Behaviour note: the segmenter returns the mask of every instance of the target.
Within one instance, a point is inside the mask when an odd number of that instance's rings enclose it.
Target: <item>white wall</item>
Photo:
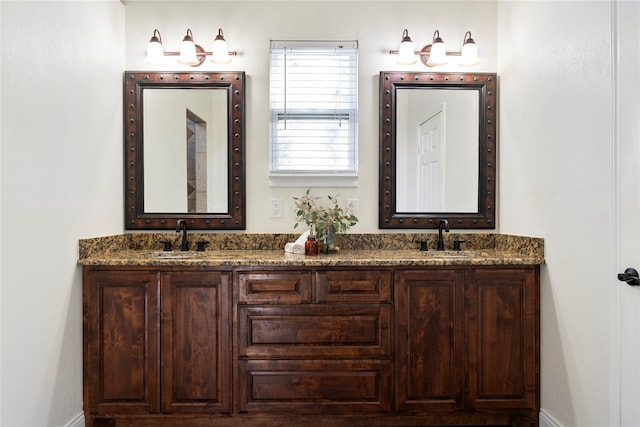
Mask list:
[[[465,31],[471,30],[480,52],[482,64],[472,70],[492,72],[496,70],[496,2],[470,1],[441,2],[429,1],[216,1],[187,3],[172,1],[126,1],[127,70],[241,70],[247,73],[246,110],[247,232],[294,232],[295,219],[293,197],[302,195],[306,188],[270,188],[267,179],[269,164],[269,43],[271,39],[356,39],[359,43],[359,182],[358,188],[314,188],[312,194],[320,196],[339,194],[343,205],[347,198],[359,198],[359,223],[353,228],[353,232],[378,232],[378,135],[379,123],[378,72],[404,69],[427,71],[421,63],[408,67],[397,66],[388,51],[398,48],[403,29],[407,29],[418,49],[431,42],[433,33],[437,28],[450,50],[460,50]],[[160,29],[165,50],[177,50],[188,27],[192,30],[195,42],[210,50],[210,45],[219,27],[223,29],[229,48],[240,52],[230,65],[218,66],[207,62],[196,69],[176,63],[154,68],[144,63],[146,46],[155,28]],[[277,220],[269,217],[270,198],[282,198],[284,217]],[[439,70],[450,71],[458,68],[452,64]]]
[[[206,44],[222,26],[231,49],[242,53],[223,69],[247,71],[247,144],[248,232],[290,232],[294,223],[291,198],[305,189],[269,188],[265,179],[268,168],[268,39],[309,38],[344,38],[360,40],[360,186],[355,189],[318,189],[318,194],[335,193],[360,199],[360,223],[353,231],[377,233],[378,71],[400,69],[386,51],[396,48],[405,27],[418,46],[427,43],[436,27],[452,46],[469,29],[480,47],[482,65],[474,70],[500,72],[500,143],[499,231],[545,237],[547,262],[542,275],[542,406],[545,413],[565,426],[608,425],[608,290],[611,280],[604,257],[610,251],[610,75],[609,70],[610,14],[608,1],[534,2],[329,1],[269,2],[222,1],[193,3],[128,1],[125,8],[118,2],[0,2],[2,56],[1,69],[1,194],[0,229],[1,377],[0,424],[4,426],[55,426],[65,424],[81,411],[81,276],[76,263],[78,238],[123,232],[121,71],[149,69],[143,61],[146,44],[154,28],[161,29],[166,47],[175,49],[189,26],[197,42]],[[267,207],[271,197],[282,197],[288,217],[268,219]],[[175,65],[165,69],[186,70],[191,68]],[[197,70],[214,69],[209,64]],[[425,70],[419,64],[409,69]]]
[[[609,265],[612,247],[611,210],[612,189],[611,136],[611,14],[609,1],[503,1],[498,6],[498,39],[500,86],[499,203],[500,232],[540,236],[545,239],[546,266],[542,268],[541,367],[543,411],[562,426],[609,426],[609,294],[615,280]]]
[[[81,269],[76,266],[78,238],[121,233],[123,229],[122,134],[122,72],[124,68],[124,7],[118,0],[82,2],[37,2],[1,1],[1,186],[2,204],[0,229],[1,235],[1,380],[2,388],[0,425],[8,427],[23,426],[34,427],[63,426],[76,418],[82,409],[82,332]]]

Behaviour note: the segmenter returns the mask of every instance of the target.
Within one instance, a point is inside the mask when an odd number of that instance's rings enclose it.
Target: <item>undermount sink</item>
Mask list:
[[[196,256],[195,252],[191,251],[180,252],[168,251],[154,251],[152,252],[148,252],[142,253],[142,257],[143,256],[147,258],[170,259],[180,259],[191,258]]]
[[[478,252],[474,251],[458,251],[446,250],[442,251],[434,250],[422,251],[425,257],[444,258],[450,259],[461,258],[469,258],[473,257],[478,256]]]

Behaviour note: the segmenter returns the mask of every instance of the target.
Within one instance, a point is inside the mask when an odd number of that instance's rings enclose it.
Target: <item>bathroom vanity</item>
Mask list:
[[[84,369],[84,407],[87,426],[298,426],[315,422],[324,426],[538,425],[539,397],[539,267],[544,261],[541,239],[494,235],[468,235],[469,251],[421,251],[414,247],[415,236],[361,237],[369,249],[350,249],[347,241],[340,253],[310,257],[283,253],[278,238],[264,236],[273,248],[256,247],[256,236],[247,238],[252,244],[229,244],[228,240],[210,241],[205,252],[156,251],[162,236],[125,235],[81,241],[80,262],[83,266]]]
[[[191,230],[244,230],[246,213],[244,125],[244,72],[130,72],[124,72],[125,227],[130,230],[184,230],[182,246],[174,234],[142,233],[81,240],[79,263],[83,266],[84,406],[86,426],[228,426],[295,427],[312,424],[330,427],[363,427],[485,425],[538,426],[539,401],[539,269],[544,260],[542,239],[494,234],[455,234],[464,251],[419,251],[444,245],[441,237],[434,246],[435,233],[342,235],[339,253],[308,257],[282,251],[297,236],[262,234],[193,234],[188,246],[186,225]],[[380,72],[379,229],[389,229],[445,229],[495,229],[497,75],[493,73],[446,73]],[[173,127],[161,119],[177,106],[188,105],[206,105],[201,114],[228,131],[213,138],[218,154],[207,167],[217,172],[215,186],[181,181],[196,165],[176,163],[175,158],[187,158],[169,134],[185,134],[183,118]],[[417,125],[437,116],[434,126],[447,132],[447,155],[440,149],[437,180],[419,179],[427,144],[418,144]],[[208,187],[222,189],[208,205],[198,194]],[[206,251],[179,251],[195,243]],[[196,149],[189,138],[186,150]],[[195,123],[188,134],[198,134]],[[185,195],[192,184],[197,191]]]

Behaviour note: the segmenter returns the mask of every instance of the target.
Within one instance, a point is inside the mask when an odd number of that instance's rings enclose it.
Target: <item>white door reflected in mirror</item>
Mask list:
[[[415,212],[442,212],[444,208],[444,189],[445,179],[444,152],[443,144],[444,139],[445,109],[446,105],[442,104],[440,108],[419,125],[419,138],[417,142],[418,164],[419,175],[416,181],[417,196],[416,198],[417,204]]]

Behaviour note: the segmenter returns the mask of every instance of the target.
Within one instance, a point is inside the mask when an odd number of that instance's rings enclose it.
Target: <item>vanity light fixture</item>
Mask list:
[[[199,45],[194,43],[192,31],[189,28],[180,46],[179,52],[171,51],[164,51],[162,45],[162,39],[159,30],[154,29],[154,32],[148,44],[146,62],[152,65],[162,65],[166,64],[166,56],[178,56],[178,62],[195,67],[201,65],[205,60],[206,56],[210,56],[210,61],[219,64],[223,64],[231,62],[230,56],[237,55],[236,51],[229,51],[221,28],[212,43],[212,51],[206,51]]]
[[[461,53],[461,59],[458,65],[465,66],[474,66],[480,63],[477,46],[474,40],[472,39],[470,30],[465,33],[463,41],[463,45]]]
[[[229,52],[228,47],[223,34],[222,29],[218,29],[218,34],[215,38],[213,43],[211,60],[212,62],[222,64],[231,62],[230,54],[235,56],[236,52]]]
[[[193,40],[192,33],[189,28],[180,46],[178,61],[183,64],[188,65],[194,66],[200,64],[200,59],[196,55],[196,46]]]
[[[460,56],[459,65],[467,67],[474,66],[480,63],[479,59],[477,47],[471,35],[471,31],[467,31],[463,39],[463,44],[461,52],[451,52],[447,51],[443,40],[440,36],[439,30],[435,31],[433,36],[432,43],[423,47],[421,51],[415,51],[412,41],[408,34],[408,30],[404,29],[399,50],[392,50],[388,53],[398,55],[396,62],[400,65],[410,65],[415,63],[418,56],[424,65],[431,67],[447,65],[449,56]]]
[[[431,66],[440,66],[447,65],[448,62],[446,48],[444,42],[440,36],[438,29],[434,33],[429,57],[427,58],[426,65]]]
[[[417,62],[413,43],[411,39],[408,34],[408,30],[406,28],[403,32],[403,37],[398,52],[397,50],[398,56],[396,63],[400,65],[411,65]],[[391,53],[395,53],[392,50]]]
[[[166,62],[164,56],[161,36],[159,31],[155,28],[152,38],[151,38],[147,47],[147,51],[146,62],[152,65],[162,65]]]

